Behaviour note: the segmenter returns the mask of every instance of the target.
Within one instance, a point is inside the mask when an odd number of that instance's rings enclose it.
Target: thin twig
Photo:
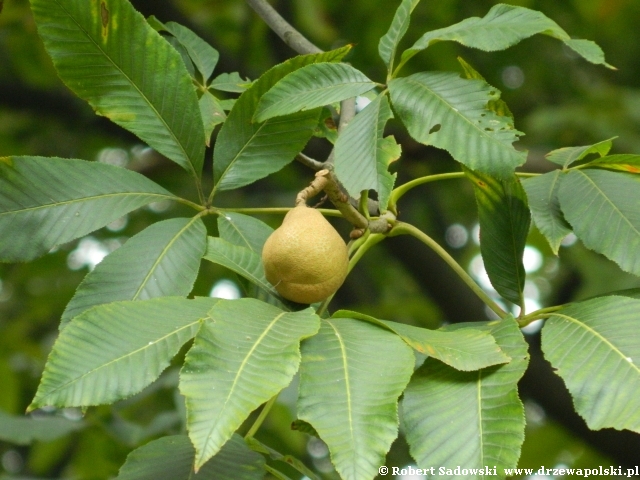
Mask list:
[[[310,54],[321,53],[324,52],[312,43],[293,27],[272,7],[268,4],[266,0],[246,0],[249,5],[265,22],[287,45],[300,54]]]
[[[296,156],[296,160],[306,166],[314,170],[318,171],[326,168],[325,164],[306,155],[302,153],[300,153]]]

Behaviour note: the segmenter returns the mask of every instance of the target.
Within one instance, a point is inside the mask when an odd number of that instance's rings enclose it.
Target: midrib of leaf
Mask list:
[[[458,108],[453,106],[445,99],[430,88],[430,87],[423,83],[418,82],[413,79],[406,77],[405,81],[412,83],[420,88],[423,88],[429,91],[433,96],[438,98],[441,102],[447,105],[454,114],[458,116],[462,119],[468,124],[472,126],[476,131],[480,132],[483,136],[503,148],[506,145],[487,133],[484,129],[480,128],[467,117],[460,112]]]
[[[284,312],[277,315],[255,342],[241,363],[239,370],[234,379],[228,395],[220,409],[220,413],[224,412],[235,389],[238,381],[252,354],[265,337],[271,330],[276,323],[286,312]],[[211,437],[212,433],[216,426],[214,422],[207,436],[207,442],[202,447],[199,462],[201,462],[206,455],[205,451],[206,451],[208,443]]]
[[[246,249],[247,248],[251,249],[251,244],[238,226],[232,221],[230,217],[228,217],[224,216],[224,212],[223,214],[222,214],[226,220],[227,220],[234,230],[242,239],[247,245]]]
[[[47,393],[47,397],[60,390],[74,383],[79,381],[85,377],[124,359],[147,349],[179,332],[192,326],[201,321],[201,318],[195,321],[181,327],[156,340],[151,342],[144,346],[134,351],[127,353],[127,354],[112,360],[93,369],[55,388]]]
[[[344,372],[345,378],[345,382],[347,402],[348,414],[350,439],[350,445],[355,445],[354,430],[353,426],[352,409],[351,391],[350,386],[350,381],[347,362],[347,355],[346,350],[343,339],[338,331],[332,323],[328,321],[327,323],[331,326],[339,342],[342,354]]]
[[[244,272],[251,278],[255,278],[261,282],[262,288],[275,295],[278,295],[274,288],[271,284],[263,282],[263,278],[259,278],[252,273],[237,262],[232,262],[238,269]],[[247,250],[251,250],[247,247],[236,246],[236,247],[241,248],[246,248]],[[204,257],[206,259],[206,252]],[[229,242],[227,242],[234,246],[235,246]],[[219,238],[218,236],[214,238]],[[225,239],[220,239],[223,240]],[[251,252],[254,253],[256,252]],[[227,258],[229,257],[224,257]]]
[[[324,86],[319,87],[314,89],[306,90],[300,93],[286,98],[287,103],[298,98],[303,98],[313,93],[323,92],[345,86],[356,85],[363,85],[368,84],[373,82],[361,81],[355,82],[347,82],[335,83],[330,85]],[[268,107],[272,109],[274,105],[276,105],[282,101],[280,98],[279,100]]]
[[[270,124],[271,119],[267,119],[256,131],[245,143],[242,147],[229,163],[225,169],[220,176],[218,180],[214,186],[208,200],[212,200],[222,181],[227,174],[230,169],[234,166],[238,159],[244,152],[253,141],[258,137],[261,130],[268,124]],[[279,122],[272,122],[275,124]]]
[[[86,36],[104,56],[128,81],[131,86],[137,91],[160,120],[175,142],[179,147],[187,161],[188,166],[191,173],[197,180],[198,176],[193,166],[191,158],[184,148],[182,144],[175,135],[173,131],[166,122],[154,106],[148,99],[146,95],[141,91],[137,85],[113,60],[102,48],[84,28],[76,20],[70,12],[63,5],[59,0],[54,0],[59,6]]]
[[[637,235],[640,236],[640,231],[637,230],[634,225],[630,223],[626,217],[609,198],[605,193],[605,192],[600,189],[590,177],[586,175],[581,172],[578,172],[581,174],[590,182],[597,191],[613,209],[617,213],[622,217],[622,218]]]
[[[579,320],[579,319],[560,313],[554,313],[553,316],[559,317],[576,324],[590,333],[607,345],[624,360],[624,364],[631,366],[640,375],[640,368],[635,363],[627,361],[627,356],[622,353],[619,349],[608,340],[595,330]]]
[[[547,198],[547,202],[550,204],[553,198],[553,194],[554,188],[556,184],[560,179],[560,175],[555,175],[554,179],[553,177],[553,182],[551,183],[551,187]]]
[[[155,271],[161,261],[178,238],[196,221],[201,217],[195,215],[189,223],[179,231],[163,249],[145,277],[143,281],[133,296],[132,300],[136,300],[144,287],[145,287],[152,275]]]
[[[286,123],[288,120],[272,121],[272,119],[267,119],[245,143],[239,152],[234,156],[232,160],[222,173],[219,178],[210,195],[209,198],[212,199],[218,189],[220,184],[227,173],[231,168],[237,162],[239,157],[241,156],[251,143],[253,143],[254,139],[260,136],[260,131],[268,125],[274,125],[280,123]],[[306,129],[290,130],[289,133],[292,133],[304,130]],[[285,144],[289,142],[282,142],[279,144],[270,144],[271,146]]]
[[[124,192],[120,193],[115,193],[103,194],[62,201],[55,203],[50,203],[33,207],[24,208],[19,210],[13,210],[4,212],[0,212],[0,216],[27,212],[41,209],[73,204],[74,203],[83,202],[110,197],[121,196],[138,195],[153,196],[170,199],[171,200],[176,200],[176,197],[170,195],[141,192]]]

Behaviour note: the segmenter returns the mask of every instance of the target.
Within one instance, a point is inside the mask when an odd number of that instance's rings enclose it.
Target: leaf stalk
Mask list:
[[[415,226],[409,224],[404,222],[397,222],[388,236],[393,236],[405,234],[411,235],[429,247],[448,264],[467,286],[497,315],[501,318],[505,318],[508,314],[492,299],[488,295],[451,256],[451,255],[434,240]]]

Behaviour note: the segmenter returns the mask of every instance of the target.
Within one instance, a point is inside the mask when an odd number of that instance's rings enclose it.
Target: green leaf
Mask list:
[[[168,199],[175,200],[175,196],[154,182],[135,172],[103,163],[67,159],[36,157],[0,157],[0,231],[11,233],[0,237],[0,260],[5,261],[30,261],[48,252],[52,247],[83,236],[108,224],[134,209],[156,201]]]
[[[90,104],[96,112],[132,132],[149,145],[190,172],[196,178],[200,177],[203,161],[205,145],[197,99],[190,77],[178,52],[164,40],[126,0],[103,0],[87,5],[86,0],[30,0],[40,36],[62,80],[75,93]]]
[[[196,69],[192,61],[186,48],[182,45],[178,39],[170,35],[162,36],[180,55],[188,73],[194,80],[196,77]],[[161,30],[165,30],[162,27]]]
[[[602,141],[592,145],[575,147],[567,147],[558,149],[550,152],[545,156],[548,160],[561,166],[565,169],[574,162],[581,160],[590,154],[597,154],[601,157],[605,156],[610,150],[612,146],[612,142],[616,137]]]
[[[220,238],[214,237],[208,237],[206,253],[203,258],[227,268],[261,288],[267,292],[277,297],[279,295],[275,289],[266,279],[260,254],[249,248],[236,245]]]
[[[386,65],[389,75],[392,73],[397,48],[401,40],[407,32],[409,26],[411,13],[419,2],[419,0],[402,0],[402,2],[396,11],[388,31],[380,40],[378,46],[379,55]]]
[[[194,336],[202,320],[208,317],[207,313],[218,300],[211,298],[201,298],[190,300],[174,297],[164,297],[143,301],[126,301],[96,306],[77,317],[60,332],[47,361],[38,390],[29,410],[48,405],[59,406],[87,406],[111,403],[137,393],[157,378],[183,344]]]
[[[561,183],[559,191],[560,204],[566,219],[572,226],[575,233],[587,248],[603,254],[615,262],[625,271],[640,276],[640,176],[631,174],[597,169],[582,169],[569,171]]]
[[[522,184],[527,196],[532,217],[537,227],[547,240],[554,254],[558,255],[558,251],[562,241],[572,230],[570,226],[565,219],[560,208],[558,196],[559,187],[564,174],[559,169],[539,176],[523,179]]]
[[[335,318],[352,318],[369,322],[389,330],[400,336],[410,347],[423,354],[435,358],[456,369],[466,371],[478,370],[492,365],[509,362],[510,358],[501,351],[489,331],[467,328],[454,331],[430,330],[396,322],[377,319],[360,313],[341,310],[334,313]]]
[[[239,435],[234,434],[217,455],[212,458],[200,468],[197,474],[193,472],[195,450],[187,435],[180,435],[168,436],[152,441],[130,453],[125,463],[121,468],[117,480],[141,480],[146,479],[165,480],[262,480],[265,475],[265,460],[263,456],[251,450]]]
[[[593,42],[586,40],[579,40],[571,39],[568,34],[553,21],[540,12],[522,7],[502,4],[498,4],[492,7],[485,17],[470,17],[454,25],[425,33],[412,47],[403,52],[400,67],[416,54],[437,42],[444,41],[455,41],[465,46],[486,51],[496,51],[506,49],[525,39],[537,34],[544,34],[563,41],[566,45],[588,61],[595,64],[601,64],[609,68],[614,68],[605,62],[602,50]]]
[[[280,80],[268,91],[261,97],[253,121],[262,122],[271,118],[324,106],[365,93],[375,87],[375,83],[358,70],[345,63],[334,63],[326,62],[307,65],[290,73]]]
[[[165,30],[172,34],[184,47],[187,51],[193,63],[202,76],[205,83],[210,78],[219,59],[219,52],[201,38],[190,29],[174,22],[168,22],[163,25]]]
[[[465,174],[473,183],[478,209],[480,229],[481,252],[486,271],[493,286],[501,296],[522,307],[524,302],[523,293],[525,278],[525,271],[522,259],[530,226],[530,213],[525,192],[517,177],[513,176],[510,180],[500,180],[465,169]]]
[[[165,220],[152,225],[130,239],[121,247],[110,254],[87,275],[79,287],[63,313],[60,327],[64,328],[71,319],[90,308],[97,305],[124,300],[143,300],[166,296],[187,296],[191,291],[197,276],[201,260],[206,248],[206,229],[200,217]]]
[[[241,93],[251,86],[251,81],[247,79],[242,79],[237,71],[230,73],[223,73],[214,78],[210,83],[209,88],[222,91],[236,93]]]
[[[381,213],[386,211],[390,194],[396,178],[396,174],[391,174],[388,170],[389,165],[400,157],[401,149],[392,136],[384,137],[384,128],[388,120],[393,117],[386,95],[380,95],[352,120],[338,138],[335,145],[335,155],[334,159],[336,175],[352,197],[359,198],[362,191],[372,189],[378,192],[378,198]]]
[[[545,323],[542,332],[542,347],[545,357],[564,381],[573,398],[576,411],[584,418],[589,428],[596,430],[604,428],[627,429],[640,433],[640,344],[637,339],[640,326],[640,300],[616,296],[608,296],[573,304],[552,315]]]
[[[631,289],[626,289],[608,293],[605,295],[613,295],[627,297],[636,299],[640,299],[640,288],[629,288]]]
[[[219,190],[227,190],[242,187],[279,170],[292,161],[296,154],[300,152],[313,133],[317,124],[319,112],[314,111],[300,112],[282,118],[272,119],[262,123],[253,123],[253,117],[260,99],[271,87],[288,74],[306,65],[319,62],[338,62],[350,51],[350,45],[327,53],[297,56],[270,69],[257,80],[239,97],[219,133],[214,150],[214,188],[212,195]]]
[[[505,179],[510,178],[515,168],[523,164],[526,158],[526,153],[514,149],[512,144],[522,134],[514,129],[512,119],[507,116],[500,116],[488,109],[488,103],[499,99],[499,92],[483,81],[472,79],[463,79],[454,73],[444,72],[417,73],[407,77],[393,79],[388,83],[394,109],[414,139],[421,143],[445,149],[457,160],[471,169]]]
[[[511,118],[514,117],[507,104],[500,98],[488,101],[487,107],[489,110],[500,116],[507,116]],[[487,82],[485,78],[468,63],[460,57],[457,57],[458,61],[461,65],[465,74],[465,77],[469,79],[475,79]]]
[[[80,421],[74,421],[61,417],[49,417],[39,418],[10,415],[0,410],[0,441],[21,445],[28,445],[36,441],[49,442],[75,431],[85,428],[86,424]]]
[[[298,406],[298,417],[312,425],[329,448],[334,466],[344,480],[357,480],[371,478],[375,476],[398,432],[397,400],[407,384],[413,370],[415,360],[411,350],[398,336],[387,330],[358,320],[334,318],[322,321],[320,333],[302,343],[302,359]]]
[[[628,154],[619,154],[602,157],[588,163],[589,167],[598,167],[613,170],[617,170],[630,173],[639,174],[640,172],[640,155]]]
[[[286,312],[258,300],[245,298],[238,300],[220,300],[210,312],[213,322],[203,323],[186,358],[180,379],[180,391],[186,398],[189,436],[196,448],[196,468],[200,467],[220,449],[253,410],[268,400],[289,384],[298,369],[300,358],[299,341],[316,333],[319,327],[319,319],[311,309],[293,313]]]
[[[516,467],[524,437],[525,418],[523,406],[518,396],[517,384],[526,369],[528,361],[527,344],[512,316],[501,321],[488,323],[456,324],[454,328],[487,328],[496,339],[502,350],[512,358],[511,363],[489,367],[475,372],[461,372],[439,362],[428,359],[415,373],[405,392],[402,403],[403,423],[412,456],[421,468],[437,465],[451,470],[458,466],[469,469],[497,466],[498,478],[504,478],[504,468]],[[434,478],[460,478],[445,470],[445,474],[432,476]],[[481,479],[486,477],[472,474],[465,479]]]
[[[253,217],[233,212],[222,212],[219,216],[217,222],[220,238],[229,242],[235,245],[248,248],[258,255],[261,255],[263,245],[274,230],[267,224]]]
[[[207,146],[210,146],[211,136],[214,129],[218,124],[223,123],[226,119],[226,115],[223,106],[217,98],[207,90],[204,92],[199,101],[199,105],[204,128],[205,141]]]

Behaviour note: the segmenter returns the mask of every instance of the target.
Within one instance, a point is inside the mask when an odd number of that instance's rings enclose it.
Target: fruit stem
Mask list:
[[[469,275],[455,260],[452,256],[434,240],[426,234],[414,226],[403,222],[397,222],[391,231],[389,236],[408,234],[414,237],[429,247],[445,261],[471,290],[494,312],[501,318],[505,318],[508,314],[499,307]]]

